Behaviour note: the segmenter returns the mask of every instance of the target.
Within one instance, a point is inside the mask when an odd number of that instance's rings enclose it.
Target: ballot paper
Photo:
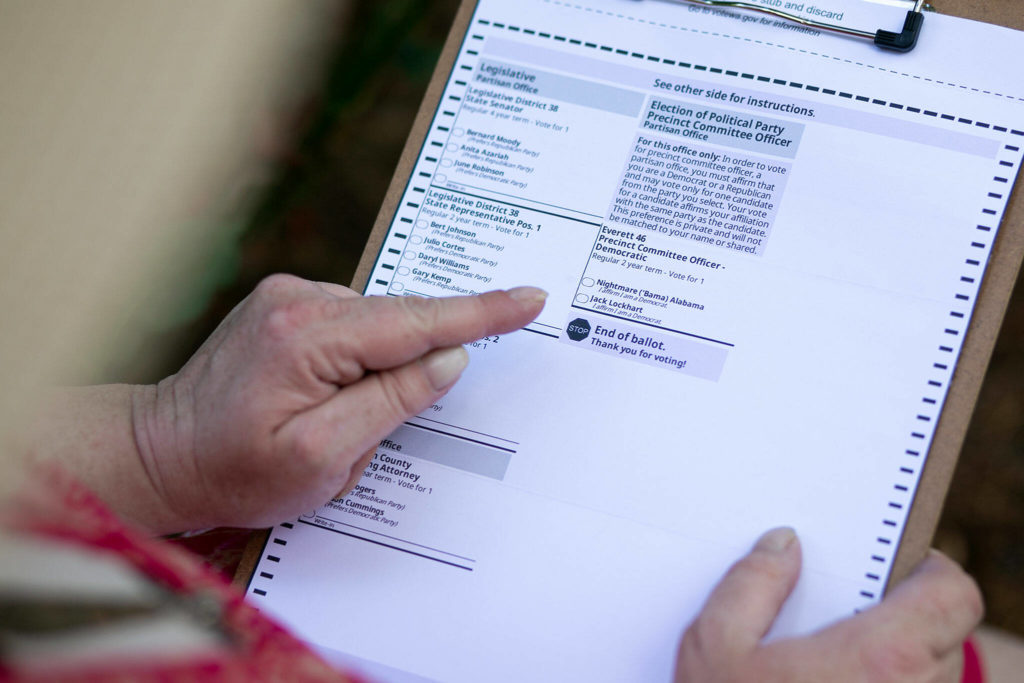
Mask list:
[[[542,315],[524,330],[470,343],[471,364],[451,393],[384,439],[354,492],[272,530],[247,594],[333,661],[383,681],[668,681],[678,636],[724,571],[770,526],[792,525],[802,541],[804,570],[769,637],[804,635],[880,601],[971,318],[1024,146],[1024,84],[1017,66],[1024,40],[1013,30],[929,14],[917,48],[907,55],[762,15],[650,0],[481,0],[475,7],[420,148],[413,157],[364,289],[367,295],[440,297],[534,284],[551,293]],[[820,1],[799,8],[821,19],[899,30],[905,6]]]

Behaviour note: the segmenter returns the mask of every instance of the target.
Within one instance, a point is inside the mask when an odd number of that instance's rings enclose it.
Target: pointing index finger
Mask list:
[[[326,344],[358,362],[367,370],[380,370],[395,367],[415,359],[434,349],[460,345],[489,335],[506,333],[519,329],[535,319],[543,307],[548,293],[534,287],[519,287],[511,290],[489,292],[481,295],[439,298],[411,297],[370,297],[358,300],[347,300],[342,318],[329,321]]]

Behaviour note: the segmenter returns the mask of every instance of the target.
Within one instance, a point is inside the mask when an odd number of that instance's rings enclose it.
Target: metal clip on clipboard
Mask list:
[[[914,8],[907,12],[902,31],[896,32],[879,29],[874,32],[849,28],[808,19],[783,11],[749,2],[730,0],[682,0],[680,1],[706,5],[748,10],[767,14],[813,28],[871,40],[880,48],[900,52],[908,52],[914,48],[920,33],[924,18],[923,11],[926,0],[916,0]]]

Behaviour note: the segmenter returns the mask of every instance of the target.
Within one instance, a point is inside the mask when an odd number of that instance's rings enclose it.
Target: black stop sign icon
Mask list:
[[[586,319],[578,318],[569,323],[566,330],[567,336],[572,340],[578,342],[583,340],[588,337],[591,330],[591,325]]]

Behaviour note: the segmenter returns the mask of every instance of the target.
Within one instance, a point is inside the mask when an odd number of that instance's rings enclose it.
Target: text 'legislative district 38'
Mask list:
[[[626,359],[712,381],[719,380],[729,349],[688,338],[609,320],[600,315],[570,316],[563,329],[560,340],[566,343]]]

